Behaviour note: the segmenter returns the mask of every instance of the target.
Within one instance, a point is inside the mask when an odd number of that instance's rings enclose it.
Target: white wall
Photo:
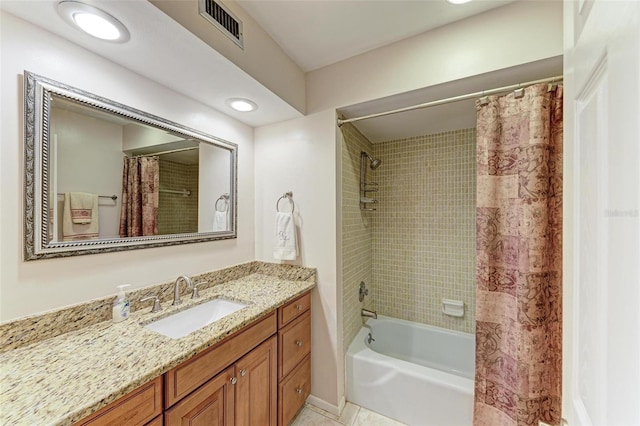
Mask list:
[[[513,3],[425,33],[354,57],[314,71],[307,74],[307,114],[329,108],[341,107],[389,96],[543,59],[562,55],[562,0],[541,1],[521,0]]]
[[[52,108],[52,124],[53,144],[56,148],[52,149],[52,155],[56,159],[50,163],[52,173],[51,184],[56,187],[50,193],[54,195],[56,213],[58,228],[57,241],[63,241],[62,226],[62,215],[65,198],[56,194],[70,192],[86,192],[109,196],[114,194],[118,196],[117,200],[98,198],[99,238],[118,238],[121,203],[123,155],[122,151],[123,125],[57,108]]]
[[[198,203],[198,232],[210,232],[213,230],[214,218],[217,204],[220,211],[228,205],[227,216],[229,222],[232,212],[232,199],[227,204],[218,198],[223,194],[230,194],[230,188],[229,177],[231,172],[230,155],[229,151],[207,143],[200,143],[199,154]],[[231,224],[227,222],[227,230]]]
[[[337,241],[336,234],[336,152],[335,113],[331,110],[301,118],[260,128],[255,130],[256,186],[256,259],[274,262],[273,251],[275,225],[276,200],[288,191],[292,191],[295,204],[295,216],[298,232],[300,257],[293,263],[318,268],[318,285],[312,296],[312,396],[337,407],[343,386],[342,361],[337,357],[341,350],[337,332],[338,318],[342,317],[341,306],[338,302],[336,256]],[[289,209],[284,199],[280,204],[281,210]]]
[[[180,274],[194,274],[254,259],[254,196],[253,129],[75,45],[4,12],[0,16],[1,92],[0,166],[2,183],[0,227],[0,320],[7,320],[104,296],[114,294],[116,285],[126,283],[139,287],[174,279]],[[23,80],[22,76],[25,69],[73,86],[239,144],[238,239],[59,259],[23,262]]]
[[[137,149],[146,148],[152,146],[166,144],[181,141],[183,138],[163,130],[144,125],[134,124],[128,124],[123,127],[123,137],[121,151],[124,152],[129,152]]]

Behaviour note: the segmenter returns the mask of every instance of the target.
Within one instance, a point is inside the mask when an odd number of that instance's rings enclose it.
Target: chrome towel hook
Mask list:
[[[291,213],[293,213],[295,209],[295,204],[292,198],[294,196],[293,195],[292,191],[288,191],[279,198],[276,202],[276,211],[280,213],[279,206],[279,202],[284,199],[288,199],[290,201],[291,207]]]

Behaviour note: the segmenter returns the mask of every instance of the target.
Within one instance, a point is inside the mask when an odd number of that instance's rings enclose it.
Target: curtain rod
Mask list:
[[[190,147],[178,149],[163,151],[155,153],[154,153],[135,155],[129,158],[147,157],[161,155],[180,152],[185,151],[192,150],[200,148],[196,146],[197,147]]]
[[[508,86],[462,95],[429,102],[397,109],[346,119],[337,118],[337,124],[340,128],[343,124],[394,114],[419,109],[467,100],[519,89],[536,84],[561,82],[563,80],[563,76],[556,76],[548,78],[516,84]]]

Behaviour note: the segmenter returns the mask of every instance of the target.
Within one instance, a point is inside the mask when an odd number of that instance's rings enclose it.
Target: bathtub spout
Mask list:
[[[361,315],[364,317],[368,317],[372,318],[377,319],[377,313],[378,312],[365,309],[362,309],[361,311]]]

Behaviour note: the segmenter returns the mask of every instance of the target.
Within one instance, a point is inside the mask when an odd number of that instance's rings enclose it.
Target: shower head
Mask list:
[[[381,160],[372,158],[367,152],[363,151],[361,151],[361,155],[362,157],[366,157],[369,161],[370,163],[369,165],[372,170],[374,170],[380,166],[381,162]]]

